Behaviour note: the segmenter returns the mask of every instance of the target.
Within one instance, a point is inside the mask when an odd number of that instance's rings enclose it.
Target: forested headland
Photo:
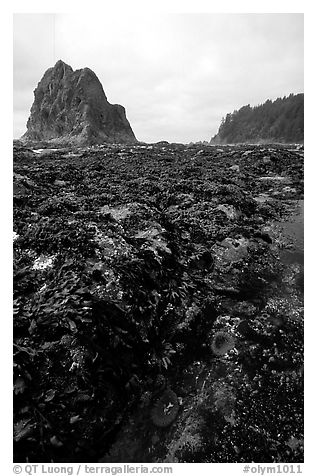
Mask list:
[[[282,98],[278,98],[274,101],[268,99],[264,104],[252,107],[248,104],[233,112],[228,114],[223,118],[217,134],[211,139],[211,143],[225,144],[249,142],[256,143],[267,142],[294,143],[301,143],[304,139],[304,93],[299,94],[291,94],[287,97]]]

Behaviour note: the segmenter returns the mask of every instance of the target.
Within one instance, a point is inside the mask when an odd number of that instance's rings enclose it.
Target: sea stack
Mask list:
[[[21,139],[27,141],[47,141],[54,144],[89,145],[107,143],[133,143],[137,140],[126,117],[124,106],[109,103],[99,80],[95,73],[90,68],[85,68],[73,71],[72,67],[60,60],[53,67],[48,69],[45,73],[34,92],[34,101],[31,109],[31,113],[27,123],[27,131]]]

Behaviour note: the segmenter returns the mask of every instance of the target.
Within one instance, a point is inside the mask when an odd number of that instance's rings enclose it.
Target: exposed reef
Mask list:
[[[16,462],[264,462],[303,462],[303,266],[302,217],[303,205],[303,151],[301,147],[261,146],[185,146],[165,143],[157,145],[106,145],[37,150],[14,144],[14,458]]]

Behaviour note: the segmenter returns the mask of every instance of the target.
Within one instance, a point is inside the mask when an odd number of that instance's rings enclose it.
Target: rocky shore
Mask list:
[[[162,144],[110,145],[81,148],[35,149],[16,144],[14,150],[14,456],[15,462],[80,462],[302,462],[303,455],[303,146],[202,146],[161,143]]]

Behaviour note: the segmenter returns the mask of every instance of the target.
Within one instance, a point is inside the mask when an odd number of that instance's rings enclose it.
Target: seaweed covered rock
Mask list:
[[[190,462],[300,461],[300,446],[292,443],[302,439],[302,299],[295,279],[302,267],[298,262],[285,267],[279,258],[279,248],[284,242],[273,230],[273,222],[288,214],[296,200],[302,198],[303,159],[297,152],[286,149],[250,146],[214,148],[205,146],[159,145],[107,145],[77,149],[46,150],[44,155],[14,146],[14,181],[20,189],[14,198],[14,444],[15,461],[95,461],[106,454],[108,462],[155,462],[164,460]],[[270,175],[286,176],[293,191],[283,191],[285,181],[259,179]],[[228,173],[228,167],[239,164],[239,172]],[[268,202],[257,201],[259,194],[267,194]],[[269,224],[271,240],[264,235]],[[250,427],[250,411],[255,424]],[[273,412],[276,424],[270,425]]]

